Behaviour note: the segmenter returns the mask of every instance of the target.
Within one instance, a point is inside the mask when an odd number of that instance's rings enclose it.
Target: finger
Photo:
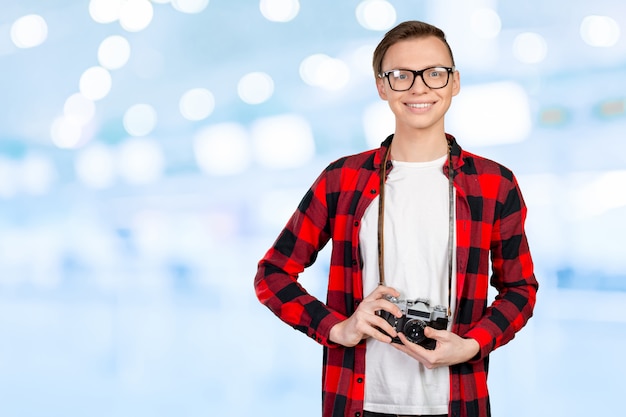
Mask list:
[[[367,298],[371,298],[378,299],[383,298],[387,295],[390,295],[395,297],[399,297],[400,293],[395,289],[394,288],[381,285],[380,285],[376,287],[376,288]]]
[[[384,343],[391,343],[393,336],[394,338],[397,334],[393,328],[387,323],[383,320],[379,327],[369,324],[362,329],[361,332],[363,336],[373,338]]]
[[[371,318],[371,326],[376,332],[386,334],[392,337],[397,337],[397,332],[395,328],[386,320],[382,317],[376,315]]]
[[[431,327],[430,326],[426,326],[424,330],[424,335],[429,338],[437,340],[440,340],[444,338],[447,332],[443,330],[438,330]]]
[[[403,313],[401,309],[395,304],[385,299],[381,299],[379,304],[380,306],[379,310],[384,310],[390,313],[398,318],[402,317]]]

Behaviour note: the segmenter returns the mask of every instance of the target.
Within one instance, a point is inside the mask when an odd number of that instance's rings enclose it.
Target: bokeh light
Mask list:
[[[584,18],[580,27],[580,34],[585,43],[591,46],[598,47],[610,47],[615,45],[619,40],[621,35],[620,26],[613,18],[606,16],[591,15]]]
[[[194,88],[184,93],[179,102],[179,109],[182,116],[186,119],[192,121],[196,121],[206,119],[213,111],[215,107],[215,100],[213,94],[208,90],[204,88]]]
[[[119,148],[117,161],[120,177],[130,184],[136,185],[140,185],[152,183],[158,180],[162,177],[165,166],[165,159],[161,147],[153,140],[145,138],[132,138],[123,142]]]
[[[112,84],[112,79],[110,73],[104,68],[97,65],[86,70],[79,79],[79,89],[83,96],[93,101],[97,101],[107,96],[111,90]]]
[[[513,46],[513,52],[515,57],[520,61],[527,64],[536,64],[545,60],[548,50],[547,44],[544,38],[539,34],[531,32],[527,32],[516,36]]]
[[[144,136],[150,134],[157,124],[157,114],[155,110],[151,105],[145,104],[137,104],[132,106],[124,113],[123,122],[124,127],[127,133],[132,136]]]
[[[364,0],[356,7],[356,17],[360,25],[367,29],[377,31],[384,31],[390,29],[396,22],[397,16],[395,8],[392,4],[384,0]]]
[[[18,48],[31,48],[41,45],[47,39],[48,33],[48,27],[46,22],[43,17],[35,14],[24,16],[16,20],[11,27],[10,35],[13,42]]]
[[[15,161],[0,155],[0,198],[11,199],[16,195],[18,191],[17,181],[16,180],[19,176],[17,165]]]
[[[50,158],[40,153],[29,152],[23,160],[21,164],[21,170],[19,177],[23,188],[26,193],[33,195],[43,195],[48,193],[57,179],[57,172],[54,164]]]
[[[383,140],[389,135],[394,132],[395,124],[395,118],[386,101],[378,101],[372,103],[365,108],[362,118],[364,132],[367,145],[372,148],[378,147]]]
[[[192,14],[196,14],[201,12],[209,5],[209,0],[171,0],[171,3],[175,10],[185,13]]]
[[[105,24],[117,21],[120,17],[120,13],[123,3],[127,0],[90,0],[89,5],[89,13],[91,17],[95,22]]]
[[[114,35],[108,37],[102,41],[98,49],[98,60],[101,66],[107,69],[112,70],[122,68],[129,60],[131,51],[130,44],[125,37],[118,35]]]
[[[450,109],[447,116],[447,129],[462,138],[466,146],[482,146],[497,145],[521,142],[527,139],[531,131],[532,125],[530,102],[527,92],[518,84],[513,82],[499,82],[467,86],[455,99],[454,105]]]
[[[214,176],[226,176],[240,174],[244,172],[249,166],[252,158],[251,145],[249,135],[246,129],[238,123],[221,123],[204,128],[195,135],[193,144],[196,163],[204,173]]]
[[[237,90],[242,101],[249,104],[260,104],[266,102],[272,95],[274,91],[274,83],[272,79],[268,74],[261,72],[252,72],[242,77],[238,84]]]
[[[152,4],[149,0],[125,0],[121,5],[119,18],[120,24],[124,29],[130,32],[137,32],[143,30],[148,27],[152,20],[154,12]]]
[[[67,149],[75,148],[81,145],[82,129],[82,123],[74,117],[66,117],[62,116],[55,119],[52,124],[50,131],[52,141],[57,147]]]
[[[299,0],[260,0],[260,10],[263,16],[270,21],[277,22],[287,22],[293,20],[298,15],[300,8]]]
[[[110,147],[102,144],[92,144],[78,151],[75,161],[75,171],[78,179],[85,187],[96,189],[102,189],[110,187],[114,184],[116,178],[115,169],[116,164],[114,152]]]
[[[251,133],[257,160],[262,166],[272,169],[288,169],[301,167],[312,159],[315,155],[315,142],[311,127],[306,119],[298,115],[286,114],[256,120],[252,126]]]
[[[496,11],[490,8],[479,8],[472,13],[470,17],[470,25],[473,33],[475,33],[479,38],[486,39],[493,39],[499,36],[502,24],[500,17]]]
[[[314,54],[304,59],[301,64],[299,69],[300,75],[304,82],[309,85],[323,88],[331,91],[338,90],[346,86],[350,79],[350,71],[347,65],[341,60],[322,54]]]
[[[80,93],[75,93],[66,100],[64,106],[64,116],[69,119],[76,121],[80,125],[86,125],[93,119],[96,110],[94,102]]]

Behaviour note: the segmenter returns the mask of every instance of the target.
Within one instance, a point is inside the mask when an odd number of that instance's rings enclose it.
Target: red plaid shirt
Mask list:
[[[282,320],[324,345],[322,406],[324,417],[360,417],[363,413],[365,374],[365,341],[350,349],[328,341],[330,329],[353,313],[364,296],[362,286],[362,263],[359,247],[359,227],[366,208],[379,193],[379,168],[385,152],[394,136],[389,136],[381,148],[342,158],[328,166],[308,191],[274,244],[259,263],[255,286],[257,297]],[[480,346],[479,355],[469,362],[449,367],[451,377],[449,415],[457,417],[490,417],[490,409],[487,382],[488,354],[510,341],[532,315],[538,287],[524,229],[526,209],[515,178],[510,170],[494,162],[463,151],[451,135],[447,137],[451,141],[456,199],[457,306],[452,331],[463,337],[476,339]],[[310,295],[297,281],[299,274],[315,261],[318,253],[330,239],[332,243],[327,299],[325,303]],[[487,306],[489,283],[497,289],[498,295],[491,305]],[[447,163],[442,170],[448,175]],[[489,280],[491,254],[492,274]]]

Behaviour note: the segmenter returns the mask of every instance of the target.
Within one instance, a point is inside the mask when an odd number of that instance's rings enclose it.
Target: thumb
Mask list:
[[[427,325],[424,329],[424,335],[429,338],[437,340],[441,337],[442,330],[437,330]]]

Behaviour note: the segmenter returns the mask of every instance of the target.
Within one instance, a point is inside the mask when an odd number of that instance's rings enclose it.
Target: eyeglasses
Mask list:
[[[378,76],[381,78],[387,78],[387,79],[392,90],[397,91],[407,91],[413,87],[416,77],[419,75],[426,86],[432,89],[440,89],[445,87],[448,85],[450,74],[455,71],[455,67],[431,67],[419,71],[404,69],[396,69],[384,72]]]

